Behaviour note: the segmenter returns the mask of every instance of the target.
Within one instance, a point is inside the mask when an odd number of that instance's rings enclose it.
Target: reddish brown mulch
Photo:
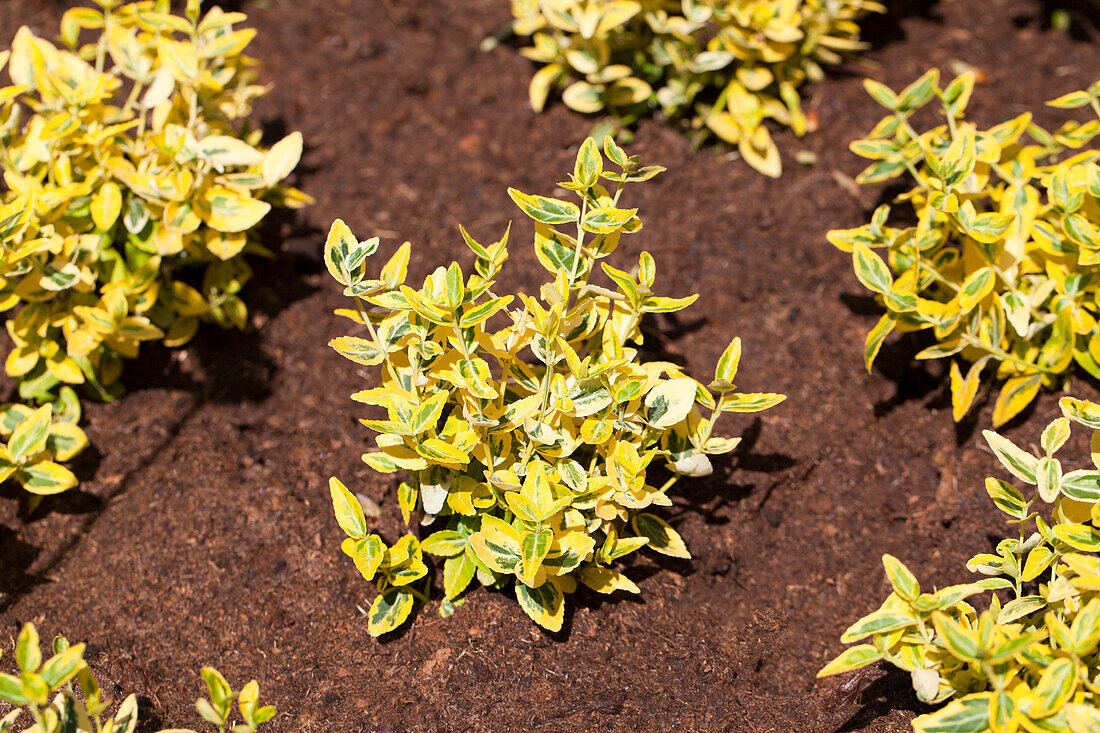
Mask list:
[[[980,483],[995,467],[975,425],[953,426],[939,365],[913,365],[913,343],[888,345],[873,375],[861,368],[861,342],[877,316],[842,255],[825,243],[825,230],[862,224],[880,192],[841,185],[862,168],[845,143],[877,121],[879,112],[860,87],[863,74],[900,87],[930,66],[966,61],[989,74],[974,96],[972,115],[987,124],[1034,108],[1048,125],[1061,118],[1040,103],[1096,80],[1100,50],[1086,30],[1098,17],[1089,0],[1077,2],[1077,38],[1048,28],[1052,4],[1030,0],[909,0],[871,26],[872,53],[808,92],[822,129],[802,141],[780,132],[786,174],[768,181],[721,151],[692,151],[686,137],[657,122],[642,123],[631,151],[671,170],[630,195],[647,223],[622,254],[649,249],[659,261],[659,285],[671,295],[702,294],[679,322],[659,321],[664,348],[704,379],[733,334],[745,340],[741,387],[790,395],[779,408],[725,426],[747,436],[735,463],[679,492],[668,514],[696,555],[690,564],[639,559],[631,569],[644,591],[639,600],[577,595],[563,633],[548,636],[527,620],[510,595],[479,590],[448,620],[426,607],[408,629],[380,643],[368,637],[363,614],[372,592],[342,555],[325,485],[331,474],[383,505],[376,529],[392,540],[399,532],[394,484],[358,461],[368,436],[348,395],[372,379],[324,346],[346,327],[331,314],[342,298],[316,262],[323,233],[338,215],[362,236],[381,234],[385,254],[406,238],[412,240],[414,278],[453,257],[470,264],[455,228],[460,220],[478,237],[496,236],[515,214],[505,187],[548,193],[571,164],[574,147],[594,124],[559,105],[537,117],[526,106],[526,85],[533,67],[506,45],[483,55],[477,44],[510,20],[505,0],[468,0],[451,4],[373,0],[259,0],[243,4],[260,33],[252,48],[275,91],[261,103],[257,117],[278,131],[301,129],[309,145],[302,184],[318,201],[297,224],[271,228],[268,239],[288,254],[261,267],[247,292],[255,326],[246,334],[207,332],[177,355],[150,349],[128,369],[126,398],[87,409],[87,429],[98,453],[80,461],[81,487],[26,517],[13,489],[0,502],[4,645],[25,620],[90,643],[89,660],[111,689],[138,692],[154,726],[201,725],[191,704],[200,691],[197,668],[214,662],[237,684],[255,676],[281,712],[273,728],[281,731],[510,730],[904,731],[919,705],[897,673],[815,683],[814,672],[840,650],[839,632],[888,592],[878,556],[894,552],[931,585],[965,581],[963,562],[1001,528]],[[60,10],[45,0],[11,0],[0,5],[0,37],[9,38],[21,22],[50,34]],[[506,280],[529,290],[542,274],[527,248],[530,227],[518,220]],[[1046,395],[1008,434],[1029,443],[1056,412],[1056,395]],[[1071,391],[1096,399],[1095,386],[1074,378]],[[793,162],[800,148],[817,153],[816,166]],[[1074,458],[1086,458],[1079,435]],[[976,425],[989,425],[988,405]]]

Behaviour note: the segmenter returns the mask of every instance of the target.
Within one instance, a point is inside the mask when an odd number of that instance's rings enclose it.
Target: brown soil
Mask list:
[[[989,406],[969,425],[952,425],[940,365],[914,366],[912,342],[889,344],[872,375],[862,370],[860,344],[877,316],[843,256],[823,241],[826,229],[861,224],[881,192],[842,185],[862,167],[845,143],[879,119],[859,80],[867,73],[897,88],[931,66],[966,61],[989,74],[971,104],[978,122],[993,123],[1095,80],[1100,64],[1092,0],[1049,4],[1032,0],[908,0],[871,26],[868,58],[810,91],[822,128],[802,141],[780,132],[786,172],[781,181],[767,181],[723,151],[692,151],[685,137],[655,121],[641,124],[632,151],[671,170],[632,194],[648,225],[629,245],[655,253],[666,293],[702,295],[681,321],[658,322],[666,350],[704,377],[733,334],[745,340],[741,386],[789,394],[782,406],[727,427],[747,436],[734,464],[680,491],[668,515],[696,555],[692,563],[635,562],[640,600],[577,595],[563,633],[549,636],[530,623],[509,595],[477,590],[451,619],[425,608],[406,631],[379,643],[368,636],[363,614],[372,592],[338,550],[340,537],[326,493],[330,474],[383,505],[376,529],[392,539],[399,531],[393,482],[370,471],[357,459],[368,436],[348,395],[371,379],[324,346],[345,328],[331,313],[342,298],[316,262],[324,230],[339,215],[360,234],[379,233],[386,253],[404,238],[414,241],[414,278],[454,256],[469,264],[455,229],[460,220],[477,236],[495,236],[515,214],[505,188],[549,192],[593,122],[556,105],[539,117],[525,103],[531,65],[506,45],[483,55],[478,42],[510,19],[505,0],[467,0],[452,4],[374,0],[260,0],[243,4],[260,33],[252,49],[274,89],[257,113],[273,130],[302,129],[309,146],[302,184],[318,201],[298,223],[269,228],[270,245],[284,247],[285,258],[260,268],[248,292],[254,327],[245,335],[208,331],[176,355],[150,348],[127,372],[128,395],[115,403],[87,407],[87,430],[99,454],[81,459],[82,486],[27,516],[14,490],[0,497],[0,617],[6,646],[25,620],[90,643],[89,660],[111,689],[138,692],[154,726],[201,725],[191,704],[200,691],[197,668],[214,662],[237,684],[255,676],[280,711],[276,731],[538,730],[905,731],[918,706],[904,675],[875,671],[858,679],[815,683],[814,672],[841,649],[838,633],[888,592],[878,557],[891,551],[931,584],[961,582],[967,557],[988,547],[1000,524],[980,485],[995,463],[975,427],[989,424]],[[9,38],[21,22],[51,33],[60,10],[45,0],[11,0],[0,5],[0,37]],[[1056,395],[1046,395],[1008,434],[1031,443],[1057,409]],[[522,244],[505,274],[520,288],[539,282],[540,269]],[[1068,5],[1075,9],[1076,37],[1049,29],[1050,10]],[[800,167],[792,157],[800,148],[816,152],[818,164]],[[1096,399],[1095,386],[1074,378],[1072,392]],[[518,221],[513,241],[525,243],[530,228]]]

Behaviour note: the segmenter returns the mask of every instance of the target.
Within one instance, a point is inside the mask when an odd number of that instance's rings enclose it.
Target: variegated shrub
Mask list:
[[[582,113],[610,112],[624,125],[655,108],[705,135],[711,133],[739,149],[746,162],[762,173],[777,178],[782,170],[778,151],[764,120],[771,119],[802,136],[811,126],[801,106],[799,86],[823,77],[822,65],[839,63],[845,53],[861,50],[859,20],[869,12],[884,12],[883,6],[871,0],[585,0],[512,0],[515,33],[532,37],[533,45],[521,53],[542,65],[530,83],[530,104],[540,112],[553,86],[564,86],[563,102]]]
[[[890,331],[930,331],[936,342],[916,355],[918,359],[951,358],[950,383],[954,419],[961,420],[974,405],[985,370],[1004,384],[995,402],[993,427],[1003,425],[1033,400],[1042,386],[1059,387],[1074,362],[1100,379],[1100,305],[1100,176],[1100,151],[1087,147],[1100,133],[1100,120],[1067,123],[1054,134],[1042,130],[1028,112],[984,131],[964,119],[975,76],[966,72],[941,89],[938,72],[930,71],[898,94],[874,81],[865,82],[870,95],[891,111],[866,138],[852,142],[852,151],[874,161],[860,176],[861,183],[879,183],[903,176],[914,187],[897,198],[916,224],[892,227],[890,206],[878,207],[869,224],[855,229],[829,232],[829,240],[843,251],[852,252],[857,278],[879,298],[887,311],[867,337],[864,359],[869,369]],[[1100,116],[1099,81],[1086,90],[1065,95],[1048,103],[1059,108],[1091,108]],[[934,101],[947,123],[919,133],[909,121],[916,112]]]
[[[117,706],[113,715],[107,714],[113,703],[106,698],[95,676],[83,658],[85,647],[84,643],[72,645],[62,637],[55,638],[52,644],[53,656],[44,660],[35,624],[27,623],[20,632],[15,647],[15,659],[20,672],[15,675],[0,673],[0,699],[13,707],[0,721],[0,733],[6,733],[30,719],[33,725],[19,729],[27,733],[133,733],[139,723],[137,698],[132,693]],[[196,701],[197,712],[220,733],[254,733],[259,726],[275,716],[277,710],[270,705],[259,706],[259,684],[253,679],[238,692],[233,690],[222,675],[212,667],[206,667],[201,671],[210,697]],[[169,729],[159,733],[195,733],[187,729]],[[237,702],[237,715],[232,709]]]
[[[100,399],[117,394],[123,359],[136,357],[141,343],[155,339],[176,347],[191,339],[202,320],[244,328],[247,309],[238,294],[252,273],[243,255],[267,253],[249,234],[274,205],[298,208],[310,199],[282,182],[299,162],[303,139],[295,132],[266,150],[259,146],[261,131],[249,129],[246,119],[263,88],[255,83],[254,62],[242,53],[256,31],[233,29],[246,17],[212,8],[201,17],[198,0],[189,1],[184,17],[171,14],[167,0],[121,4],[115,0],[99,0],[97,8],[72,8],[62,16],[59,46],[21,27],[8,51],[0,52],[0,70],[6,65],[12,84],[0,88],[0,165],[5,185],[0,197],[0,311],[13,311],[5,323],[12,342],[4,371],[18,381],[20,397],[37,405],[56,403],[67,385],[85,385]],[[12,475],[31,491],[49,494],[76,484],[73,475],[53,462],[75,451],[39,451],[33,456],[17,454],[0,457],[0,475]],[[71,432],[76,451],[86,443],[71,420],[51,429]]]
[[[14,345],[5,365],[7,374],[20,380],[24,397],[43,401],[57,384],[87,384],[106,397],[121,371],[121,360],[134,357],[143,341],[160,340],[173,347],[188,342],[203,319],[243,328],[247,311],[238,294],[251,272],[242,255],[266,251],[248,235],[273,206],[302,206],[309,198],[282,183],[299,161],[302,137],[294,132],[268,150],[258,147],[261,133],[246,124],[253,100],[265,91],[255,83],[254,62],[242,53],[256,31],[234,29],[246,16],[213,8],[200,17],[198,0],[189,1],[185,17],[171,14],[167,0],[120,4],[115,0],[99,0],[98,8],[78,7],[64,13],[58,46],[22,27],[0,59],[0,69],[5,62],[13,85],[0,88],[0,165],[6,186],[5,206],[26,206],[28,215],[8,224],[0,276],[0,309],[18,309],[6,324]]]
[[[933,713],[916,718],[912,726],[919,733],[1013,733],[1017,731],[1091,733],[1100,730],[1100,470],[1100,405],[1065,397],[1060,402],[1063,414],[1042,432],[1040,454],[1031,453],[990,430],[983,434],[1002,465],[1024,488],[997,478],[986,478],[986,490],[1012,530],[991,553],[983,552],[970,559],[967,568],[988,578],[936,590],[924,588],[901,561],[887,554],[883,560],[893,591],[879,609],[853,624],[841,638],[846,643],[858,642],[826,666],[818,676],[842,673],[884,660],[910,673],[918,698],[931,704],[950,703]],[[1092,429],[1092,467],[1065,472],[1056,454],[1070,436],[1071,421]],[[973,603],[973,597],[994,590],[987,606]]]
[[[576,194],[577,203],[508,189],[515,204],[535,222],[534,254],[551,276],[535,295],[503,295],[496,282],[508,255],[508,234],[486,246],[461,230],[475,258],[474,273],[467,276],[456,262],[434,271],[418,289],[405,284],[410,245],[404,243],[372,279],[364,269],[380,240],[359,241],[342,221],[334,223],[325,250],[329,270],[356,305],[337,312],[356,324],[358,335],[336,338],[331,346],[358,365],[381,365],[381,385],[356,393],[352,399],[384,410],[385,418],[361,420],[377,434],[377,450],[362,456],[368,465],[381,472],[408,472],[397,493],[402,513],[436,529],[421,542],[410,533],[390,547],[368,529],[359,501],[336,478],[330,483],[337,519],[347,535],[343,548],[368,580],[377,579],[379,594],[369,613],[369,631],[376,636],[394,629],[406,620],[416,600],[431,594],[423,552],[443,559],[444,614],[474,580],[497,589],[512,586],[523,610],[545,629],[561,629],[565,596],[582,583],[600,593],[639,590],[618,568],[621,558],[642,547],[673,557],[691,557],[680,536],[650,509],[670,505],[668,491],[679,477],[710,474],[709,455],[729,453],[739,441],[712,434],[722,412],[757,412],[783,401],[778,394],[738,394],[732,384],[742,349],[736,338],[724,353],[709,388],[687,376],[673,363],[639,361],[640,324],[645,314],[679,311],[697,299],[654,295],[656,268],[653,257],[642,251],[632,273],[601,262],[642,225],[635,209],[619,206],[626,185],[652,178],[663,168],[641,167],[608,137],[603,145],[608,160],[621,170],[608,169],[598,146],[591,138],[582,145],[571,178],[558,186]],[[659,487],[650,483],[655,459],[669,475]]]

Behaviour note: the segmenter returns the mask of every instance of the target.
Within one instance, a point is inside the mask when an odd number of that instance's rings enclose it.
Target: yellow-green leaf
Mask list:
[[[63,492],[76,486],[78,481],[75,475],[65,467],[51,461],[43,461],[23,466],[15,474],[16,479],[21,483],[25,490],[38,495],[50,495]]]
[[[1078,550],[1089,552],[1100,552],[1100,531],[1086,524],[1058,524],[1052,528],[1055,537]]]
[[[516,582],[516,595],[521,607],[528,616],[540,626],[552,632],[560,631],[564,618],[564,595],[553,582],[545,582],[536,588],[532,588],[522,583]]]
[[[521,557],[524,576],[528,578],[534,577],[550,549],[553,533],[551,529],[542,529],[538,531],[525,533],[521,539]]]
[[[366,521],[360,502],[337,478],[333,477],[329,480],[330,493],[337,521],[343,531],[351,538],[365,537],[367,533]]]
[[[920,586],[916,578],[900,560],[889,554],[884,554],[882,560],[888,577],[895,591],[902,597],[911,601],[916,599],[920,594]]]
[[[447,558],[444,564],[444,591],[446,599],[454,599],[466,589],[476,573],[476,565],[467,551],[456,556]]]
[[[288,176],[297,165],[301,157],[303,149],[303,139],[301,133],[296,131],[288,135],[278,142],[265,154],[262,166],[262,175],[267,186],[273,186]]]
[[[1072,660],[1064,658],[1059,658],[1052,663],[1043,671],[1038,683],[1032,692],[1036,699],[1029,712],[1029,716],[1033,718],[1040,718],[1045,717],[1060,709],[1072,696],[1076,689],[1077,683],[1077,675],[1076,666]]]
[[[872,664],[883,658],[883,653],[870,644],[862,644],[848,648],[824,667],[817,674],[818,678],[852,671]]]
[[[52,405],[46,404],[39,408],[15,428],[8,443],[8,453],[12,461],[18,462],[27,457],[39,452],[45,447],[49,432],[52,413]]]
[[[1012,378],[1005,382],[997,398],[994,408],[992,423],[995,428],[1002,426],[1026,408],[1036,397],[1042,382],[1042,375],[1037,373],[1030,375]]]
[[[964,379],[956,361],[951,361],[950,374],[950,387],[952,402],[952,414],[955,422],[960,422],[965,416],[972,406],[980,384],[980,375],[985,363],[984,360],[972,365]]]
[[[569,223],[578,221],[580,214],[579,208],[573,203],[557,199],[534,195],[529,195],[513,188],[508,188],[509,195],[519,208],[532,219],[538,222],[548,224],[556,224]]]
[[[1077,399],[1069,397],[1064,397],[1059,400],[1059,405],[1063,414],[1071,420],[1094,430],[1100,430],[1100,406],[1090,401]]]
[[[961,313],[966,314],[991,292],[996,281],[996,276],[991,268],[984,267],[972,273],[963,281],[958,294],[958,305]]]
[[[786,395],[771,393],[747,393],[727,395],[721,405],[724,412],[750,413],[764,410],[779,404],[786,399]]]
[[[330,346],[344,357],[356,363],[369,366],[381,363],[386,355],[372,342],[364,338],[349,336],[340,336],[329,342]]]
[[[253,228],[272,208],[269,203],[255,199],[223,186],[213,186],[206,193],[205,200],[210,212],[206,222],[214,229],[226,233],[242,232]]]
[[[684,377],[663,381],[655,387],[645,397],[646,415],[646,420],[656,428],[667,428],[680,422],[688,416],[695,402],[696,384],[694,380]]]
[[[415,447],[417,452],[428,460],[443,463],[466,464],[470,459],[469,455],[465,452],[451,444],[436,438],[430,438],[419,443]]]
[[[609,568],[592,564],[582,567],[580,574],[580,579],[586,586],[599,593],[609,594],[621,590],[632,593],[639,593],[640,591],[636,584],[624,575]]]
[[[740,337],[735,337],[727,347],[719,359],[715,371],[715,383],[724,387],[731,387],[737,372],[742,350]],[[719,385],[713,388],[720,389]]]
[[[989,730],[990,699],[993,693],[977,693],[952,702],[935,712],[920,716],[912,721],[914,733],[985,733]]]
[[[1021,449],[1007,439],[994,432],[987,430],[981,433],[998,459],[1007,470],[1015,476],[1030,484],[1035,485],[1037,481],[1038,458]]]
[[[102,185],[92,200],[90,208],[93,220],[97,228],[103,231],[109,231],[117,220],[121,211],[122,197],[120,187],[111,180]]]
[[[370,609],[368,616],[368,630],[371,636],[377,637],[393,631],[406,621],[412,611],[414,603],[413,594],[404,588],[391,588],[376,598]]]
[[[890,290],[893,284],[893,279],[887,265],[878,254],[862,243],[857,243],[853,248],[853,259],[856,276],[865,287],[879,294],[884,294]]]
[[[631,525],[637,535],[648,539],[648,546],[658,553],[679,558],[690,559],[691,555],[681,537],[669,524],[659,517],[649,513],[638,513],[631,520]]]
[[[888,313],[882,316],[875,326],[868,334],[865,341],[864,356],[865,369],[870,373],[874,362],[887,336],[892,332],[895,327],[896,323],[893,317]]]

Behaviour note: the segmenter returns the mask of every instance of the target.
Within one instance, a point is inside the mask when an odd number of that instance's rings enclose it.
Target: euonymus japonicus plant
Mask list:
[[[18,675],[0,673],[0,698],[13,708],[0,719],[0,733],[18,730],[28,733],[134,733],[139,722],[137,698],[132,693],[116,706],[104,694],[94,674],[83,658],[85,647],[84,643],[72,645],[63,637],[56,637],[52,644],[53,656],[44,659],[35,625],[27,623],[16,640],[15,653]],[[277,710],[270,705],[259,706],[259,684],[253,679],[239,691],[234,691],[222,675],[211,666],[201,671],[210,699],[202,698],[195,703],[199,714],[220,733],[255,733],[258,727],[275,716]],[[165,729],[158,733],[196,733],[187,729]],[[237,712],[232,711],[236,701]]]
[[[558,185],[574,194],[576,202],[508,190],[517,207],[535,222],[534,251],[550,278],[534,295],[502,291],[497,281],[508,255],[508,234],[488,245],[477,242],[463,228],[462,237],[475,257],[474,272],[467,275],[456,262],[436,270],[417,288],[405,284],[410,245],[404,243],[374,277],[366,268],[380,240],[359,241],[341,220],[334,223],[324,252],[328,268],[354,306],[337,312],[354,323],[356,334],[335,339],[331,346],[356,364],[380,367],[381,384],[352,395],[354,400],[385,409],[386,418],[361,420],[377,434],[377,449],[362,456],[368,465],[381,472],[407,472],[397,494],[405,521],[416,515],[433,530],[422,542],[409,533],[389,547],[368,528],[359,501],[334,477],[330,485],[337,518],[347,536],[343,547],[367,580],[376,580],[379,594],[369,612],[369,631],[376,636],[397,628],[430,592],[423,552],[442,558],[445,611],[475,578],[486,587],[513,588],[523,610],[545,629],[561,629],[565,596],[582,583],[600,593],[639,590],[619,569],[621,559],[642,547],[674,557],[691,557],[680,536],[651,509],[670,505],[668,491],[681,476],[701,476],[712,472],[709,455],[729,453],[739,442],[713,433],[724,412],[757,412],[781,402],[782,394],[739,394],[732,383],[742,351],[738,338],[724,351],[710,386],[694,381],[672,363],[640,361],[641,323],[646,314],[678,312],[697,298],[657,296],[655,258],[642,251],[631,272],[600,261],[619,251],[621,240],[642,228],[636,210],[620,205],[625,188],[659,174],[661,167],[641,167],[608,137],[603,151],[589,138],[580,149],[571,177]],[[669,476],[659,486],[651,483],[655,461]]]
[[[899,559],[886,554],[882,559],[893,590],[879,609],[853,624],[842,636],[843,642],[856,643],[818,673],[822,676],[849,671],[883,660],[910,673],[918,698],[932,704],[948,703],[937,711],[917,718],[912,725],[918,733],[1094,732],[1100,729],[1100,470],[1100,404],[1065,397],[1060,403],[1064,415],[1044,429],[1038,454],[1027,450],[988,430],[984,438],[1014,481],[986,478],[986,492],[1005,518],[1008,530],[993,552],[982,552],[968,561],[967,570],[989,577],[973,582],[936,589],[923,586]],[[1072,422],[1092,429],[1091,449],[1093,466],[1065,472],[1056,454],[1069,437]],[[993,590],[987,605],[973,600]]]
[[[136,356],[141,343],[158,339],[170,347],[184,345],[203,321],[244,328],[247,310],[238,293],[252,274],[244,255],[267,253],[250,233],[273,206],[299,207],[310,199],[283,182],[300,160],[302,137],[295,132],[266,149],[259,144],[262,131],[247,125],[253,101],[266,90],[255,82],[254,61],[242,53],[256,31],[236,28],[246,17],[213,7],[201,15],[199,0],[189,0],[183,16],[172,14],[167,0],[121,4],[116,0],[99,0],[96,7],[71,8],[63,15],[57,44],[20,27],[8,51],[0,52],[0,70],[6,66],[12,85],[0,87],[0,170],[3,174],[0,275],[0,310],[13,311],[5,325],[13,343],[4,366],[7,374],[17,380],[21,397],[38,405],[56,401],[62,385],[80,386],[102,399],[117,394],[122,361]]]
[[[515,33],[532,38],[533,45],[521,53],[542,65],[530,83],[530,101],[536,111],[542,111],[552,87],[565,87],[561,98],[568,107],[583,113],[609,112],[625,125],[654,108],[698,131],[700,140],[710,133],[737,147],[748,164],[773,178],[781,173],[780,156],[764,120],[770,119],[802,136],[812,127],[801,105],[799,86],[823,78],[822,66],[840,62],[845,54],[863,49],[858,21],[869,12],[885,12],[883,5],[867,0],[512,0]]]
[[[1090,145],[1100,133],[1100,119],[1066,123],[1054,134],[1039,128],[1029,112],[985,130],[964,119],[975,77],[967,72],[941,89],[938,72],[933,69],[898,94],[875,81],[864,82],[872,97],[891,111],[866,137],[851,144],[853,152],[874,161],[860,176],[861,183],[880,183],[900,177],[912,187],[897,199],[913,224],[893,227],[890,206],[879,207],[867,226],[829,232],[829,240],[843,251],[852,252],[857,276],[887,310],[866,339],[865,360],[869,369],[890,331],[928,331],[935,342],[916,355],[918,359],[951,358],[950,383],[954,419],[961,420],[975,403],[983,377],[1003,383],[993,411],[993,427],[1004,424],[1031,403],[1042,386],[1059,388],[1074,363],[1100,379],[1100,164],[1100,152]],[[1048,103],[1057,108],[1086,108],[1100,116],[1099,81],[1086,90],[1068,94]],[[936,107],[946,123],[921,132],[911,125],[913,115],[930,104]]]

